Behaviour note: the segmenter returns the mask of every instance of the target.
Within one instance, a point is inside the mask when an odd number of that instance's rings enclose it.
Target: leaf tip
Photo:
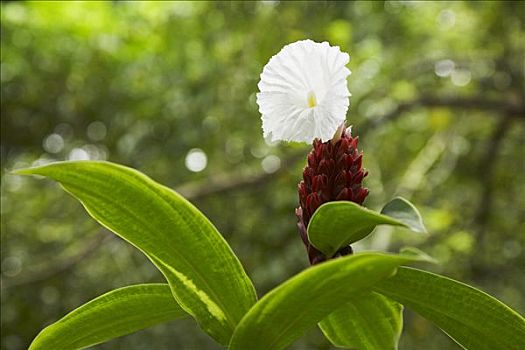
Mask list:
[[[438,264],[440,263],[436,259],[419,249],[414,247],[404,247],[400,249],[400,254],[407,256],[409,256],[417,259],[418,261],[431,263],[434,264]]]
[[[22,168],[18,169],[14,169],[8,172],[9,175],[31,175],[35,174],[33,172],[34,168]]]
[[[24,176],[28,175],[43,176],[47,176],[49,171],[57,166],[64,165],[68,163],[75,163],[80,161],[57,161],[55,162],[51,162],[36,166],[29,167],[16,169],[11,170],[9,173],[13,175],[22,175]],[[88,161],[83,161],[86,162]]]
[[[401,223],[407,228],[414,232],[421,233],[428,233],[423,221],[422,217],[418,209],[410,201],[400,196],[395,197],[382,208],[381,214],[391,217],[397,220]]]

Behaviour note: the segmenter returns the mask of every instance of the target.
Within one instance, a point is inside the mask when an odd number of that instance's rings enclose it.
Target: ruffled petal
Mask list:
[[[303,40],[285,46],[277,55],[273,56],[263,70],[258,87],[260,91],[257,95],[257,101],[262,118],[264,136],[268,141],[272,142],[280,140],[304,142],[311,143],[316,137],[324,141],[330,139],[336,130],[345,119],[349,104],[349,93],[346,79],[350,72],[346,66],[349,61],[349,55],[340,51],[339,47],[331,47],[327,42],[319,43],[309,40]]]

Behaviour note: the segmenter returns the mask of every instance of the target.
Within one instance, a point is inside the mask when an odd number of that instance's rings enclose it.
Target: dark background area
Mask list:
[[[403,246],[416,246],[440,261],[440,265],[425,267],[481,288],[525,314],[525,128],[524,75],[525,37],[524,22],[525,6],[519,2],[268,2],[7,2],[1,4],[1,186],[2,350],[24,349],[42,328],[76,307],[109,290],[134,283],[163,281],[160,274],[143,255],[96,224],[75,200],[50,181],[9,175],[11,169],[67,159],[104,159],[132,166],[185,195],[216,224],[244,265],[261,295],[309,265],[295,226],[296,188],[309,146],[300,144],[265,144],[255,98],[260,73],[267,60],[287,43],[306,38],[338,45],[351,55],[349,84],[352,97],[347,119],[360,137],[370,194],[364,205],[375,210],[396,194],[412,200],[420,208],[430,233],[425,236],[399,229],[381,228],[353,248],[357,251],[370,250],[398,251]],[[218,349],[217,345],[189,319],[158,326],[100,345],[96,349]],[[405,327],[399,349],[459,349],[431,323],[405,310]],[[316,328],[291,347],[295,349],[328,349],[332,348]]]

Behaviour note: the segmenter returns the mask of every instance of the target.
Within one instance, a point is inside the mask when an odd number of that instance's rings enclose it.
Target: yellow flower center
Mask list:
[[[316,106],[317,106],[317,102],[315,94],[313,91],[310,91],[307,95],[307,104],[308,108],[312,108]]]

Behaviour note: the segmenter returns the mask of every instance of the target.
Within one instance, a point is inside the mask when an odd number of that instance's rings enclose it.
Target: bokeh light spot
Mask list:
[[[72,149],[68,156],[68,159],[71,160],[88,160],[90,159],[89,154],[87,151],[81,148],[76,148]]]
[[[21,272],[22,268],[22,262],[20,258],[15,256],[11,256],[6,258],[2,261],[2,275],[9,277],[13,277],[17,275]]]
[[[41,300],[46,304],[54,304],[59,300],[60,294],[56,287],[51,286],[47,286],[42,289],[42,290],[40,294]]]
[[[458,70],[454,70],[451,74],[451,79],[453,84],[460,87],[465,86],[471,81],[471,73],[469,70],[463,69],[456,69]]]
[[[268,155],[261,161],[261,165],[264,171],[269,174],[276,172],[280,167],[281,166],[281,162],[280,158],[274,155]]]
[[[107,129],[105,125],[105,124],[100,121],[95,121],[91,123],[90,123],[87,128],[87,135],[91,140],[96,141],[100,141],[104,139],[106,137],[107,133]]]
[[[447,59],[446,60],[442,60],[438,61],[435,65],[435,74],[440,77],[448,77],[453,71],[455,67],[455,63],[451,60]]]
[[[64,141],[61,135],[54,133],[48,136],[44,139],[43,146],[44,150],[47,152],[55,154],[60,152],[63,150],[64,146]]]
[[[207,157],[204,151],[198,148],[195,148],[190,150],[186,156],[185,161],[185,165],[190,171],[195,172],[199,172],[205,169],[207,165]]]

